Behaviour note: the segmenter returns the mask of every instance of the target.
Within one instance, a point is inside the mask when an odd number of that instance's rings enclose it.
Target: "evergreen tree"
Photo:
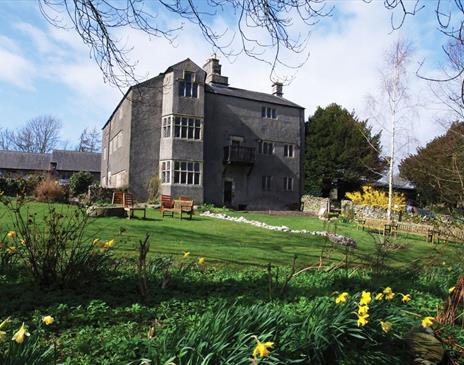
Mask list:
[[[371,128],[367,125],[367,121],[361,121],[353,114],[335,103],[323,108],[319,107],[309,120],[306,127],[306,145],[304,166],[305,170],[305,191],[311,195],[322,196],[328,196],[332,188],[338,188],[341,199],[346,192],[358,190],[361,185],[379,179],[386,166],[386,161],[380,156],[381,146],[380,140],[381,133],[373,134]]]

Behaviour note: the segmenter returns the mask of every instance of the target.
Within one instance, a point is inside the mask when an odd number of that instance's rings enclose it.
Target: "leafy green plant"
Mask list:
[[[75,173],[70,177],[69,181],[69,185],[70,191],[73,196],[76,196],[80,194],[86,193],[89,187],[92,183],[93,181],[93,177],[91,173],[86,171],[80,171]]]
[[[88,224],[88,217],[83,209],[77,209],[61,211],[51,203],[48,207],[48,213],[40,220],[36,214],[31,214],[22,200],[14,202],[3,198],[3,202],[8,208],[14,221],[16,246],[21,246],[20,256],[26,263],[25,267],[39,284],[45,286],[57,286],[61,288],[73,286],[91,282],[99,279],[111,266],[111,256],[110,249],[115,241],[100,241],[93,243],[86,235],[85,231]]]

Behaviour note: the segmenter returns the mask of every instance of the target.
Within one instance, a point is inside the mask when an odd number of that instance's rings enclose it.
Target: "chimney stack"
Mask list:
[[[207,75],[206,77],[206,81],[207,83],[218,84],[228,86],[228,77],[224,76],[221,75],[221,66],[217,57],[214,53],[207,61],[203,68]]]
[[[284,96],[283,95],[283,83],[277,81],[272,84],[272,95],[280,97]]]

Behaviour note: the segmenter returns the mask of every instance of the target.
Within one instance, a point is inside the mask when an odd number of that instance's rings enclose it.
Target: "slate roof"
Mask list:
[[[403,178],[398,175],[394,175],[393,178],[393,188],[398,189],[409,190],[413,190],[415,189],[415,185],[411,182],[410,181]],[[388,187],[389,183],[388,182],[388,176],[385,175],[380,179],[372,184],[373,186],[384,187]]]
[[[79,171],[100,172],[101,164],[101,153],[86,152],[72,151],[58,150],[54,150],[51,154],[50,162],[57,162],[56,170],[63,171]]]
[[[8,169],[27,170],[44,171],[49,170],[50,164],[50,154],[32,153],[12,151],[6,151],[0,150],[0,169]]]
[[[35,171],[49,171],[51,162],[56,162],[57,166],[56,169],[60,171],[79,171],[100,172],[101,153],[97,153],[73,151],[55,150],[51,153],[34,153],[11,151],[4,151],[0,150],[0,169],[28,170]]]
[[[280,97],[270,94],[226,86],[214,84],[205,84],[205,91],[210,93],[223,95],[262,102],[275,104],[304,109],[303,107],[284,98]]]

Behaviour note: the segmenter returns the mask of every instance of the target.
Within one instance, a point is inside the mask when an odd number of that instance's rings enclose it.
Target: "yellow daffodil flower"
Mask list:
[[[448,292],[449,294],[453,293],[455,289],[455,286],[454,286],[450,288],[449,287]]]
[[[261,358],[267,357],[271,354],[270,353],[269,349],[273,347],[274,343],[272,342],[265,342],[263,343],[261,342],[255,337],[257,344],[254,350],[253,351],[253,357],[256,359],[259,354],[260,359]]]
[[[360,305],[366,305],[370,304],[371,300],[372,300],[370,292],[363,291],[361,296]]]
[[[421,323],[422,327],[427,328],[432,326],[434,321],[434,317],[432,317],[428,316],[428,317],[423,318]]]
[[[6,336],[6,332],[1,330],[5,327],[8,322],[10,321],[9,316],[7,319],[0,323],[0,341],[2,341],[4,340]]]
[[[113,239],[111,240],[106,241],[104,246],[105,248],[109,248],[113,247],[114,243],[114,240]]]
[[[13,255],[15,252],[16,254],[16,247],[12,246],[8,247],[7,250],[8,254]]]
[[[377,301],[381,301],[383,298],[384,294],[382,293],[378,293],[377,295],[376,293],[375,300]]]
[[[402,302],[405,303],[409,302],[412,299],[410,294],[408,294],[404,295],[400,293],[400,294],[402,297]]]
[[[18,330],[14,335],[12,339],[14,341],[19,344],[21,344],[24,342],[25,336],[30,336],[30,334],[27,330],[25,326],[24,321],[21,326]]]
[[[93,243],[94,245],[98,245],[100,241],[97,237],[96,239],[93,240]]]
[[[367,318],[370,316],[367,314],[361,315],[357,314],[358,318],[357,323],[358,327],[361,326],[365,326],[368,322]]]
[[[350,295],[346,292],[341,293],[338,297],[337,297],[335,301],[337,305],[338,304],[343,303],[347,301],[347,297]]]
[[[0,343],[2,340],[3,342],[6,337],[6,332],[1,330],[0,331]]]
[[[183,258],[188,258],[186,257],[190,256],[190,252],[188,251],[184,251],[183,254]]]
[[[383,293],[385,297],[386,300],[392,300],[394,298],[395,294],[390,287],[388,287],[384,289]]]
[[[198,265],[202,266],[205,265],[205,259],[204,257],[200,257],[198,260]]]
[[[49,315],[42,317],[42,322],[48,326],[54,323],[55,320],[54,317],[53,317]]]
[[[366,305],[361,305],[363,306],[359,306],[358,313],[360,316],[364,316],[364,315],[368,314],[369,307]]]
[[[15,238],[17,236],[16,231],[12,231],[14,230],[10,231],[7,233],[7,237],[11,238]]]
[[[381,327],[384,332],[387,333],[392,329],[392,323],[387,321],[383,322],[384,321],[380,321]]]

